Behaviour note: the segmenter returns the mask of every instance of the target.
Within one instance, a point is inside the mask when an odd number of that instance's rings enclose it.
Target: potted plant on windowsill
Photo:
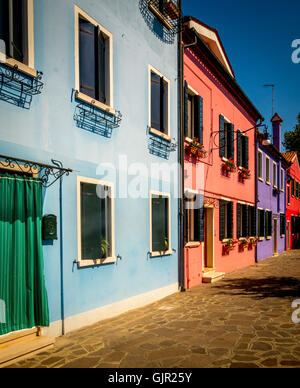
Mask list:
[[[187,152],[191,155],[199,159],[205,158],[207,152],[206,152],[202,143],[200,143],[198,138],[194,138],[187,148]]]
[[[253,247],[256,247],[257,246],[258,238],[256,237],[253,237],[249,238],[249,245]]]
[[[244,179],[249,179],[251,178],[251,174],[250,170],[247,169],[243,167],[241,168],[240,168],[239,172],[241,179],[246,180]]]
[[[240,240],[239,245],[239,247],[243,250],[247,248],[248,248],[248,247],[250,243],[250,242],[249,238],[242,238],[244,239]]]
[[[224,243],[223,248],[224,253],[229,253],[229,252],[234,250],[237,243],[237,241],[232,239],[230,239]]]
[[[104,238],[102,238],[101,241],[100,245],[101,255],[101,259],[104,259],[108,257],[109,250],[110,246],[109,242]]]
[[[233,158],[231,158],[226,160],[225,160],[223,164],[223,168],[226,172],[233,173],[231,172],[236,172],[236,166],[234,161]]]

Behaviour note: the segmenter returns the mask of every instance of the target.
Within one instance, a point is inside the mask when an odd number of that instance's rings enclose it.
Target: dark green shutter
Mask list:
[[[199,143],[203,144],[203,98],[199,96],[195,96],[194,99],[194,126],[195,124],[194,131],[194,136],[199,139]]]
[[[225,238],[225,202],[221,200],[220,199],[219,206],[220,206],[219,211],[219,227],[220,241],[223,241]]]
[[[106,61],[105,46],[106,42],[105,38],[103,34],[100,30],[99,26],[95,27],[95,33],[98,39],[95,39],[96,49],[95,47],[96,54],[95,58],[96,62],[95,69],[96,67],[96,97],[100,102],[107,103],[106,94],[106,84],[105,80],[106,78]]]
[[[241,236],[241,204],[237,203],[237,238],[239,239]]]
[[[241,237],[248,237],[248,207],[247,205],[243,205],[242,208],[242,221],[243,219],[242,232],[243,236]]]
[[[247,169],[249,169],[249,138],[246,136],[244,136],[244,151],[243,149],[244,157],[244,163],[243,167]]]
[[[200,242],[204,242],[204,196],[202,195],[197,195],[196,198],[196,203],[199,208],[195,210],[195,239]]]
[[[239,129],[237,132],[237,165],[239,168],[242,164],[241,157],[241,132]]]
[[[252,217],[252,231],[251,235],[254,237],[255,237],[257,232],[256,219],[256,211],[255,207],[251,207]]]
[[[258,236],[261,237],[261,212],[259,209],[257,212],[257,216],[258,232]]]
[[[228,127],[228,159],[233,158],[234,160],[234,126],[233,124],[229,124]]]
[[[225,155],[225,125],[224,116],[220,115],[219,119],[219,123],[220,139],[219,143],[220,149],[220,157],[224,157]]]
[[[95,26],[84,19],[79,18],[79,53],[80,87],[80,92],[92,98],[96,99],[95,80],[95,76],[96,72],[95,65]]]
[[[269,223],[268,211],[266,211],[265,214],[265,235],[266,239],[268,236],[269,228],[268,221]]]
[[[233,227],[234,223],[233,216],[233,202],[229,202],[227,206],[228,206],[228,213],[227,211],[228,218],[227,222],[228,228],[228,234],[227,238],[233,238]]]
[[[186,138],[188,135],[188,87],[187,82],[185,82],[184,89],[184,132]]]

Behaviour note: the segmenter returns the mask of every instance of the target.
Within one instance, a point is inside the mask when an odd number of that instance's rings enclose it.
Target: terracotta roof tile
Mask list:
[[[291,163],[294,158],[297,154],[298,153],[293,151],[291,152],[284,153],[282,154],[286,160],[290,163]]]

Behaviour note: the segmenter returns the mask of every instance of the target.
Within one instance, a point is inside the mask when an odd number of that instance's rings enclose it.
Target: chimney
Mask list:
[[[273,145],[277,148],[280,153],[281,151],[281,142],[282,144],[281,135],[281,124],[283,123],[283,119],[277,114],[279,113],[275,113],[271,120],[272,125],[273,141]]]

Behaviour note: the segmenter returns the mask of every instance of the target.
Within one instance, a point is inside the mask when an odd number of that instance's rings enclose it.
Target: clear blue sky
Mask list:
[[[291,46],[293,41],[300,38],[300,0],[215,0],[211,1],[193,0],[183,0],[183,11],[185,16],[192,16],[217,29],[235,73],[237,81],[248,96],[263,116],[269,127],[269,132],[271,128],[270,122],[272,111],[272,89],[261,87],[265,84],[276,84],[275,95],[275,109],[284,120],[282,132],[294,129],[297,116],[300,111],[300,64],[294,64],[291,59],[293,50]]]

